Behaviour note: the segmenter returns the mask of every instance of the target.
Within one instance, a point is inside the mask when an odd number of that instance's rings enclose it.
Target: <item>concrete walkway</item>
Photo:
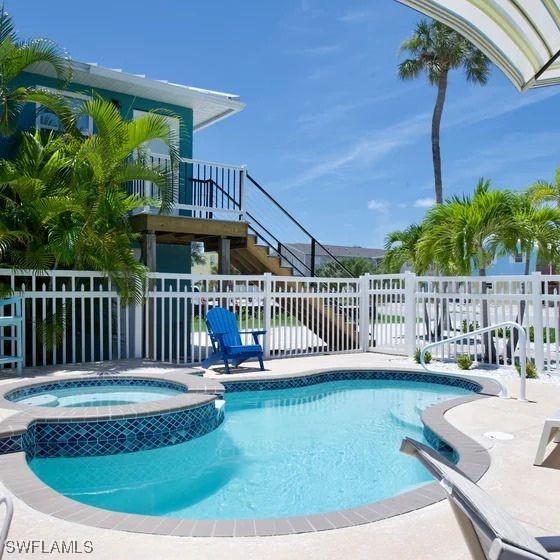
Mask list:
[[[85,541],[90,541],[94,551],[90,554],[5,553],[5,558],[50,558],[135,559],[174,558],[246,560],[279,559],[399,559],[428,559],[463,560],[469,557],[446,501],[405,515],[371,524],[323,532],[279,537],[241,538],[177,538],[145,535],[98,529],[59,520],[36,512],[16,499],[14,521],[10,535],[11,540],[41,540],[48,549],[54,543],[75,541],[83,548]],[[451,410],[446,416],[452,424],[490,449],[493,464],[479,483],[494,499],[528,527],[533,535],[560,534],[560,448],[556,449],[541,468],[532,464],[544,418],[560,409],[560,386],[531,380],[528,386],[529,403],[522,403],[512,399],[482,399]],[[286,373],[332,367],[366,367],[403,365],[403,359],[377,354],[355,354],[274,360],[267,363],[269,370],[274,373]],[[489,440],[483,434],[490,431],[501,431],[514,435],[513,439],[506,441]],[[518,393],[519,380],[504,378],[512,397]],[[206,376],[221,378],[221,374],[207,371]],[[249,375],[252,368],[248,367],[245,373],[233,374],[241,377]],[[2,416],[11,413],[3,409]]]

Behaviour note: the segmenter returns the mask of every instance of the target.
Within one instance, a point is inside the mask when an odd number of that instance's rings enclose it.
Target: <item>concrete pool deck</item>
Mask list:
[[[47,548],[55,541],[93,542],[92,554],[64,554],[64,558],[153,558],[155,551],[158,558],[224,558],[261,559],[265,557],[284,559],[329,558],[461,559],[469,557],[446,501],[402,515],[374,523],[322,532],[272,537],[245,537],[240,539],[168,537],[100,529],[60,520],[38,512],[16,498],[14,520],[9,538],[13,540],[41,540]],[[496,501],[527,526],[533,535],[560,534],[560,449],[555,449],[542,467],[531,466],[544,420],[560,408],[560,387],[553,383],[528,382],[529,404],[510,399],[480,399],[450,410],[445,417],[453,425],[488,449],[492,460],[490,468],[479,483]],[[403,359],[372,353],[286,359],[269,361],[266,365],[272,374],[298,373],[309,370],[342,367],[352,368],[403,367]],[[55,558],[59,556],[37,552],[5,554],[5,558]],[[488,440],[483,434],[490,431],[501,431],[514,435],[511,441]],[[513,397],[517,394],[519,382],[513,378],[502,378]],[[232,375],[226,379],[253,377],[250,367],[246,372]],[[206,377],[223,379],[227,377],[211,371]],[[0,413],[3,419],[14,412],[4,409]],[[73,367],[65,371],[75,374],[78,368]],[[60,367],[56,375],[65,375]]]

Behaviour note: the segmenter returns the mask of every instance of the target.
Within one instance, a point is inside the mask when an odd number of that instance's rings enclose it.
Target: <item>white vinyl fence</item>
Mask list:
[[[40,366],[133,358],[145,358],[184,364],[200,364],[209,354],[211,347],[204,320],[209,309],[219,306],[236,312],[241,331],[261,329],[268,331],[261,339],[267,358],[318,354],[375,351],[408,355],[425,344],[465,334],[459,341],[438,346],[436,358],[455,359],[458,354],[469,354],[475,359],[499,365],[514,363],[519,354],[517,336],[506,329],[486,335],[469,336],[469,330],[506,321],[517,321],[527,328],[527,355],[541,371],[556,372],[560,367],[560,277],[536,274],[529,276],[464,277],[417,276],[411,274],[363,276],[357,279],[256,276],[232,276],[169,274],[151,273],[144,304],[125,307],[111,281],[96,272],[56,271],[44,275],[0,270],[0,281],[24,296],[24,302],[26,366]],[[10,353],[12,342],[4,342],[3,353]],[[251,342],[251,334],[244,334],[246,342]]]

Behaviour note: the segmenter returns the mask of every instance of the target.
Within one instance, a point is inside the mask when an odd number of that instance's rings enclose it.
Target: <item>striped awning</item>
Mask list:
[[[560,83],[560,0],[397,0],[449,26],[468,39],[489,57],[497,66],[501,68],[516,86],[520,90]]]

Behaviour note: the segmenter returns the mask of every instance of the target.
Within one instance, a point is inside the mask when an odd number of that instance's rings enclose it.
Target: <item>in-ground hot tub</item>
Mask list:
[[[104,377],[76,380],[62,380],[23,387],[7,393],[4,397],[9,401],[28,405],[50,407],[95,407],[118,406],[159,401],[170,397],[174,397],[187,392],[187,387],[169,381],[149,379],[125,379],[105,378]]]
[[[0,408],[19,411],[0,423],[0,454],[24,451],[30,456],[53,457],[88,456],[130,452],[183,442],[214,430],[224,418],[223,402],[218,398],[224,389],[221,384],[179,372],[158,372],[116,376],[110,375],[84,376],[22,380],[0,389]]]

